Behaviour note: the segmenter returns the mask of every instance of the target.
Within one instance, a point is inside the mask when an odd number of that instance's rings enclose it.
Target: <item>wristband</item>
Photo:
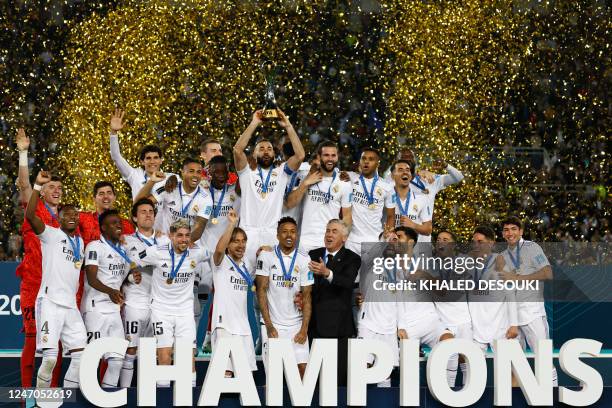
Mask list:
[[[42,185],[36,184],[34,184],[33,189],[37,191],[41,191],[42,187]]]
[[[19,166],[22,167],[28,167],[28,151],[26,150],[22,151],[19,151]]]
[[[127,277],[127,278],[130,284],[131,283],[135,283],[135,281],[134,277],[132,273],[129,273]]]

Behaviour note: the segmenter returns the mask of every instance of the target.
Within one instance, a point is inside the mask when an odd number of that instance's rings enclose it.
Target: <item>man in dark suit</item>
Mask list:
[[[314,274],[315,281],[312,291],[312,314],[309,329],[309,339],[320,338],[338,338],[338,385],[346,385],[347,377],[347,359],[348,339],[357,335],[352,312],[352,295],[355,282],[361,263],[361,257],[344,246],[348,236],[348,228],[344,222],[338,219],[332,219],[327,224],[324,242],[326,247],[311,250],[309,254],[311,261],[308,266]]]

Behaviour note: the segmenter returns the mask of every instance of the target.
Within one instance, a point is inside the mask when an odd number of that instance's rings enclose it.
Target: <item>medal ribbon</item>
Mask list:
[[[214,192],[214,188],[211,183],[209,187],[209,189],[211,194],[213,206],[212,214],[212,218],[218,218],[222,207],[222,203],[227,190],[227,184],[224,184],[220,197],[216,206],[215,203]]]
[[[325,197],[325,203],[328,205],[331,199],[331,189],[337,175],[337,173],[335,169],[334,169],[331,182],[330,183],[327,193]]]
[[[510,258],[515,267],[516,271],[520,269],[520,246],[521,248],[520,241],[517,245],[516,253],[516,257],[515,259],[510,248],[507,249]]]
[[[272,171],[272,167],[271,166],[269,170],[265,181],[264,182],[262,168],[258,164],[258,168],[259,176],[263,185],[262,186],[262,191],[263,193],[267,193],[268,189],[268,187]]]
[[[370,192],[368,193],[364,178],[362,174],[361,173],[360,178],[361,184],[369,205],[372,205],[374,202],[374,192],[375,186],[378,180],[378,175],[375,175],[370,189]]]
[[[418,188],[423,191],[427,189],[426,188],[423,182],[418,175],[417,176],[413,178],[413,179],[410,183]]]
[[[80,251],[81,243],[79,236],[75,236],[75,240],[73,241],[70,237],[69,235],[64,232],[64,233],[67,237],[69,241],[73,251],[73,257],[75,261],[76,262],[80,261],[81,257]]]
[[[397,205],[400,210],[400,215],[402,216],[406,216],[408,215],[410,200],[410,190],[408,190],[408,192],[405,206],[402,206],[401,201],[399,194],[396,189],[396,201]]]
[[[392,275],[390,272],[392,270],[389,268],[388,267],[387,272],[388,282],[390,282],[395,283],[397,278],[397,265],[394,264],[393,271]]]
[[[192,203],[198,194],[200,190],[200,186],[198,186],[196,190],[193,194],[190,200],[184,208],[183,205],[182,182],[178,184],[180,198],[181,202],[181,213],[182,217],[185,217]]]
[[[294,249],[294,253],[292,257],[289,269],[289,271],[287,272],[284,261],[282,252],[281,251],[279,245],[275,246],[275,252],[279,260],[285,280],[288,281],[290,280],[293,272],[298,253],[297,249]]]
[[[118,245],[114,245],[114,244],[108,241],[102,236],[101,235],[101,240],[103,241],[109,246],[117,253],[131,266],[132,262],[128,256],[126,252],[122,247]]]
[[[298,174],[298,172],[297,171],[293,171],[291,176],[290,181],[285,190],[285,198],[291,193],[295,184]]]
[[[248,271],[243,261],[244,271],[239,267],[229,255],[226,255],[229,260],[234,267],[239,273],[241,276],[247,283],[249,290],[253,285],[253,280]]]
[[[138,231],[136,231],[135,234],[138,239],[145,244],[150,247],[151,246],[154,244],[157,245],[157,243],[155,235],[155,231],[153,231],[153,243],[152,243],[143,236],[140,235]]]
[[[475,269],[475,280],[478,282],[490,268],[495,258],[492,254],[491,254],[486,264],[481,270],[480,274],[479,276],[479,271],[476,267]]]
[[[176,268],[175,270],[175,254],[174,250],[172,246],[170,246],[169,252],[171,259],[171,268],[170,279],[174,279],[179,270],[183,263],[188,253],[188,250],[185,250],[182,255]]]
[[[55,220],[59,225],[59,220],[57,216],[53,211],[49,205],[45,202],[44,204],[47,210],[51,216],[53,220]]]

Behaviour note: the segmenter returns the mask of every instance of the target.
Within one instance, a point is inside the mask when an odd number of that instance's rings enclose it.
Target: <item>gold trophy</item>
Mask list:
[[[263,110],[263,119],[268,120],[278,120],[279,115],[278,114],[276,101],[274,93],[274,90],[276,86],[276,77],[278,73],[277,65],[270,61],[264,61],[261,65],[261,70],[266,83],[265,104]]]

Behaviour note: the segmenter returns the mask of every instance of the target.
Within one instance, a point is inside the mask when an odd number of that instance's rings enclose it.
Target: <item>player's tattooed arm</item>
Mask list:
[[[238,216],[235,210],[231,209],[228,213],[228,225],[224,233],[219,240],[213,254],[213,261],[217,266],[220,265],[225,255],[225,251],[231,239],[232,232],[238,223]]]
[[[24,129],[20,128],[17,133],[16,140],[17,150],[18,148],[19,160],[17,184],[19,192],[19,199],[20,203],[24,204],[28,203],[32,192],[32,188],[29,179],[28,152],[30,141],[26,134]]]
[[[294,336],[294,341],[299,344],[304,344],[307,338],[307,333],[309,324],[311,317],[312,306],[311,302],[311,298],[312,286],[304,286],[302,289],[302,324],[299,332]]]
[[[263,119],[263,110],[258,110],[253,113],[252,119],[249,125],[241,135],[237,141],[233,149],[234,163],[235,167],[238,172],[242,171],[248,164],[247,158],[245,150],[248,145],[251,138],[258,126],[262,123]]]
[[[305,152],[302,144],[295,130],[287,117],[281,109],[277,109],[279,116],[279,125],[286,130],[293,149],[295,154],[287,160],[287,165],[292,171],[297,171],[305,157]]]
[[[278,338],[278,333],[273,324],[270,317],[269,309],[267,299],[267,292],[269,284],[269,276],[256,275],[256,290],[257,298],[264,323],[266,327],[267,333],[269,338]]]
[[[386,223],[384,227],[385,232],[386,231],[393,231],[395,228],[395,208],[386,208],[385,206],[386,219]]]
[[[112,302],[117,304],[122,305],[124,301],[123,294],[118,290],[112,288],[102,283],[97,277],[98,265],[86,265],[85,269],[87,277],[87,281],[90,286],[100,292],[108,294]]]
[[[35,181],[37,188],[33,189],[30,195],[27,207],[25,216],[28,221],[31,225],[34,232],[38,235],[42,233],[45,229],[45,224],[36,213],[40,192],[40,188],[38,186],[42,187],[43,185],[47,183],[51,180],[51,175],[47,171],[41,170],[38,174]]]
[[[134,203],[141,199],[148,198],[155,204],[157,203],[157,199],[152,195],[152,190],[154,186],[157,182],[163,181],[165,178],[165,174],[161,171],[156,171],[152,176],[148,178],[146,183],[144,185],[140,190],[134,199]]]
[[[197,216],[195,221],[195,225],[191,232],[191,242],[194,243],[198,241],[201,237],[207,224],[208,219],[201,217]]]

